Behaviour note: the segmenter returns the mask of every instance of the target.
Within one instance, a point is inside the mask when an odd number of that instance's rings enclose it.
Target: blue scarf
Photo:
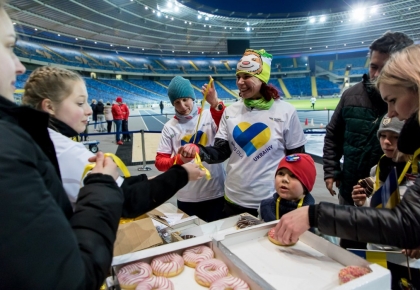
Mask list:
[[[182,115],[175,110],[175,118],[182,124],[187,122],[195,117],[198,113],[198,108],[195,102],[193,103],[193,107],[191,111],[188,115]]]

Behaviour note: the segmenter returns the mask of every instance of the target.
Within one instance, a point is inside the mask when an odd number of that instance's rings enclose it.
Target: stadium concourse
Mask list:
[[[150,170],[138,171],[143,168],[143,159],[141,137],[141,133],[133,133],[132,142],[127,142],[120,146],[115,143],[115,139],[113,135],[103,134],[95,132],[93,128],[93,124],[89,124],[89,141],[95,140],[99,141],[99,149],[104,152],[115,153],[126,163],[131,175],[146,174],[150,177],[161,174],[154,165],[156,151],[160,137],[160,132],[167,121],[173,117],[173,107],[165,106],[162,116],[158,106],[152,108],[130,109],[129,126],[129,131],[139,132],[144,129],[146,165]],[[316,162],[317,177],[312,193],[317,202],[326,201],[334,203],[338,203],[338,198],[332,197],[326,189],[322,174],[323,170],[321,161],[324,133],[321,129],[320,132],[309,132],[305,134],[307,139],[306,151],[313,156]],[[298,115],[304,130],[306,129],[321,128],[321,124],[325,125],[328,121],[328,114],[332,115],[333,111],[329,112],[325,110],[314,111],[310,110],[298,110]],[[176,206],[176,196],[167,201]],[[309,99],[300,101],[309,103]],[[310,120],[306,126],[305,124],[306,119]],[[310,124],[313,118],[313,125]]]

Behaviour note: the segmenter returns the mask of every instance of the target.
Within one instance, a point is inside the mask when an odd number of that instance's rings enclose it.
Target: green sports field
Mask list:
[[[315,110],[322,110],[329,109],[334,110],[336,107],[340,99],[339,98],[335,98],[321,99],[317,98],[317,100],[315,104]],[[308,110],[312,109],[310,99],[306,99],[296,100],[297,99],[289,100],[285,98],[283,100],[288,102],[294,106],[297,110]]]

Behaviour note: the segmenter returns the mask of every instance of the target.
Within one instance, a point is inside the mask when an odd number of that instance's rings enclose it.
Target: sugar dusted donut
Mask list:
[[[176,253],[169,253],[157,257],[152,260],[151,265],[153,272],[156,276],[171,277],[175,276],[179,274],[183,271],[184,267],[184,261],[182,257],[178,254]]]
[[[215,281],[221,278],[228,276],[228,268],[225,263],[219,260],[215,259],[206,260],[201,262],[197,264],[195,274],[195,279],[197,283],[203,286],[208,287]]]
[[[118,271],[117,277],[121,287],[127,289],[134,289],[138,283],[152,276],[152,269],[149,264],[142,262],[138,262],[136,263],[130,264],[123,267]]]
[[[274,238],[275,228],[272,228],[268,233],[268,239],[273,243],[280,246],[290,246],[295,245],[295,243],[287,244],[288,245],[283,244],[279,241]]]
[[[338,275],[340,284],[343,284],[362,276],[371,272],[372,271],[368,268],[359,266],[348,266],[342,269],[341,269]]]
[[[213,250],[206,246],[202,245],[199,246],[193,247],[185,250],[182,256],[186,265],[190,267],[195,268],[198,263],[205,260],[211,259],[215,256]]]
[[[168,278],[164,277],[161,277],[153,276],[139,283],[135,289],[138,290],[151,290],[155,289],[164,290],[171,290],[175,289],[173,283]]]
[[[236,277],[231,276],[227,276],[217,280],[211,284],[209,290],[248,290],[250,289],[247,283],[241,279]]]

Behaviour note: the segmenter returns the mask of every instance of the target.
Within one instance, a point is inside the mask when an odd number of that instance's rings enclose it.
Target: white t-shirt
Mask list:
[[[191,182],[177,192],[177,199],[184,202],[197,202],[214,199],[223,196],[224,192],[224,184],[226,173],[222,164],[208,164],[204,161],[203,164],[211,173],[211,180],[203,178],[197,181]],[[174,118],[167,122],[164,126],[160,143],[157,152],[167,154],[176,155],[179,148],[185,144],[194,142],[194,137],[192,136],[195,132],[195,128],[198,121],[199,115],[185,123],[180,123]],[[217,131],[217,127],[213,119],[209,110],[204,110],[199,124],[196,142],[204,146],[209,146],[213,145],[215,135]]]
[[[313,105],[316,101],[316,98],[314,97],[313,96],[310,100],[312,104],[313,102]]]
[[[77,200],[79,191],[81,186],[82,175],[85,168],[89,163],[88,159],[95,155],[86,148],[82,143],[76,142],[65,136],[49,128],[48,129],[50,137],[54,145],[58,162],[63,185],[71,204],[72,204],[73,208]],[[122,177],[118,177],[117,183],[120,187],[124,180]]]
[[[277,99],[269,110],[250,109],[245,106],[241,100],[226,108],[222,117],[216,137],[227,140],[232,152],[227,165],[227,176],[225,184],[225,193],[232,202],[244,207],[257,209],[261,201],[271,196],[274,184],[275,171],[280,161],[285,155],[285,149],[294,149],[304,145],[306,141],[297,113],[294,107],[288,103]]]

